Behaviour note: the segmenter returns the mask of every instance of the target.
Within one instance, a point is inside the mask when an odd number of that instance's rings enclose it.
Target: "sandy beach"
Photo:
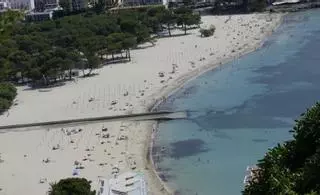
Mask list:
[[[202,26],[216,25],[216,31],[213,37],[200,38],[199,29],[189,30],[187,36],[178,36],[158,39],[155,46],[148,44],[143,45],[131,52],[132,61],[127,63],[110,64],[94,71],[98,75],[88,78],[79,78],[62,86],[53,88],[43,91],[31,90],[27,87],[18,87],[18,94],[15,100],[16,104],[7,112],[0,116],[0,125],[5,125],[89,117],[108,116],[123,114],[144,112],[180,87],[184,83],[208,70],[212,69],[258,48],[264,39],[268,35],[281,23],[282,14],[251,14],[249,15],[217,16],[202,16]],[[49,189],[49,184],[62,178],[71,177],[75,166],[81,166],[79,177],[84,177],[92,181],[92,187],[96,189],[99,176],[110,177],[112,168],[116,166],[123,172],[133,169],[146,174],[150,195],[166,194],[164,187],[156,176],[147,158],[148,150],[154,127],[154,122],[135,122],[123,121],[119,122],[100,123],[58,128],[21,129],[6,131],[0,129],[0,195],[32,194],[36,195],[45,194]],[[184,33],[181,31],[173,31],[176,35]]]

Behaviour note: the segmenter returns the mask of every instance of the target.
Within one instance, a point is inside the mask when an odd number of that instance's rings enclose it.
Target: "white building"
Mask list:
[[[62,10],[62,8],[58,6],[59,7],[55,7],[51,9],[47,9],[42,12],[34,12],[32,11],[27,14],[26,15],[25,17],[26,21],[30,21],[28,22],[35,21],[41,21],[48,20],[52,19],[53,15],[54,10],[55,11]]]
[[[7,0],[0,0],[0,10],[12,9],[11,8],[11,6],[9,1]]]
[[[276,1],[271,4],[275,6],[277,5],[288,4],[295,4],[300,2],[300,0],[278,0],[280,1]]]
[[[36,13],[37,12],[42,12],[47,9],[52,9],[58,7],[59,7],[59,1],[57,0],[34,0],[34,5]]]
[[[147,195],[147,190],[146,183],[144,177],[142,173],[131,172],[127,172],[125,173],[120,175],[113,179],[108,180],[106,179],[100,178],[99,183],[99,188],[97,191],[97,195]]]
[[[34,0],[9,0],[11,8],[12,9],[18,9],[33,10],[35,8],[35,4]]]

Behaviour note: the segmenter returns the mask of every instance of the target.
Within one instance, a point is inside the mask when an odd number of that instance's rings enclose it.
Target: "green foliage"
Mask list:
[[[260,12],[265,11],[265,9],[267,6],[267,1],[263,0],[252,0],[248,2],[248,6],[247,10],[251,12]]]
[[[9,100],[2,98],[0,98],[0,113],[2,113],[8,109],[10,108],[11,104]]]
[[[14,99],[17,93],[16,89],[12,84],[8,83],[0,83],[0,98],[6,99],[11,101],[12,100]]]
[[[136,45],[136,41],[135,37],[129,34],[123,33],[112,33],[114,34],[110,34],[107,38],[107,42],[109,43],[108,48],[110,51],[111,52],[116,53],[114,52],[118,52],[123,49],[128,49],[133,47]]]
[[[23,19],[23,15],[22,12],[9,10],[8,11],[2,12],[0,15],[0,42],[5,39],[9,37],[12,31],[12,29],[15,24]]]
[[[89,53],[85,54],[85,55],[87,59],[87,62],[85,68],[88,69],[89,69],[89,73],[86,75],[84,76],[89,76],[91,73],[93,69],[98,68],[100,63],[100,59],[94,54],[90,53]]]
[[[158,16],[160,17],[160,21],[161,23],[165,23],[167,26],[168,32],[170,37],[171,35],[171,26],[175,24],[176,24],[177,20],[177,15],[171,10],[165,10]]]
[[[183,28],[185,34],[187,34],[188,26],[197,25],[199,25],[201,20],[201,18],[199,14],[197,14],[193,13],[191,9],[186,7],[182,7],[175,9],[174,12],[176,16],[176,21],[177,25],[181,25]]]
[[[51,184],[51,188],[49,191],[49,195],[95,195],[95,191],[91,191],[91,189],[90,182],[83,178],[68,178],[66,179],[62,179],[57,183]]]
[[[162,6],[145,7],[137,10],[122,10],[117,13],[104,13],[105,1],[98,1],[94,9],[81,14],[67,16],[50,21],[46,21],[37,23],[25,23],[13,24],[10,32],[5,31],[8,36],[3,38],[0,44],[0,81],[31,82],[34,86],[47,85],[64,80],[66,71],[70,73],[72,69],[89,69],[89,74],[95,68],[99,67],[99,63],[106,59],[109,60],[108,55],[112,55],[112,60],[119,60],[113,56],[118,53],[123,57],[130,60],[130,49],[134,48],[137,44],[154,41],[150,34],[155,34],[162,30],[166,25],[170,35],[170,29],[174,27],[177,23],[179,18],[184,27],[185,33],[188,25],[192,25],[200,22],[200,17],[192,13],[191,9],[183,8],[175,11],[166,9]],[[71,1],[67,0],[63,0],[59,3],[67,10]],[[125,57],[121,54],[125,52]],[[68,79],[72,79],[70,75]]]
[[[252,12],[264,12],[267,6],[267,1],[263,0],[244,0],[240,1],[234,0],[216,0],[214,4],[213,14],[238,14]]]
[[[99,14],[104,12],[104,11],[106,7],[106,1],[104,0],[98,0],[96,4],[95,2],[94,8],[95,12]]]
[[[17,94],[16,88],[13,85],[9,83],[0,83],[0,113],[1,113],[6,110],[9,109],[13,101]]]
[[[260,194],[258,195],[269,194],[320,194],[320,116],[320,103],[315,103],[317,104],[310,109],[308,109],[306,113],[302,114],[300,119],[296,121],[296,124],[293,129],[293,140],[289,141],[270,150],[261,161],[260,160],[258,165],[260,169],[256,179],[248,186],[244,189],[243,194],[253,195]]]
[[[183,7],[180,7],[174,10],[174,13],[178,15],[188,14],[192,14],[192,9],[182,6]]]
[[[187,26],[195,25],[199,25],[199,18],[197,14],[184,14],[180,16],[182,24],[183,24],[184,28],[184,31],[186,35],[187,33]]]
[[[164,6],[153,6],[155,7],[150,7],[150,8],[146,10],[146,14],[150,17],[154,17],[161,13],[162,13],[167,10],[166,9]]]
[[[132,19],[126,18],[120,20],[120,28],[122,32],[129,33],[134,36],[135,35],[138,43],[142,43],[146,41],[150,36],[149,28],[145,25],[140,22],[140,21]]]
[[[133,48],[137,45],[137,41],[135,37],[129,34],[123,34],[122,44],[122,48],[127,49],[127,50],[131,48]]]

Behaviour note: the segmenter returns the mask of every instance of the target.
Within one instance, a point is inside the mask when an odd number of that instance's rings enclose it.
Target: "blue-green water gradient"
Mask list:
[[[189,119],[163,122],[159,126],[159,131],[156,137],[154,151],[158,151],[154,158],[160,174],[171,188],[177,189],[180,194],[187,195],[239,195],[243,187],[243,180],[247,165],[257,164],[257,159],[261,159],[266,151],[280,142],[291,139],[290,130],[301,113],[320,99],[320,10],[309,11],[291,14],[285,17],[284,22],[274,34],[266,40],[262,48],[237,60],[223,66],[216,70],[208,72],[185,86],[179,91],[169,98],[167,102],[159,107],[160,110],[189,110]]]

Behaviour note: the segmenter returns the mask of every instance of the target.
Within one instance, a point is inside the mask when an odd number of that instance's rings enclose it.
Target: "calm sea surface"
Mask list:
[[[218,69],[207,73],[189,83],[182,89],[168,99],[166,103],[160,106],[159,110],[188,110],[190,117],[186,120],[178,120],[160,123],[159,132],[155,140],[154,157],[160,174],[170,187],[176,189],[183,195],[240,195],[243,188],[243,180],[247,165],[256,164],[257,160],[262,158],[266,151],[278,143],[292,138],[289,131],[292,127],[296,118],[310,106],[320,99],[320,9],[287,15],[282,25],[272,36],[267,39],[262,48],[240,59],[225,65]]]

